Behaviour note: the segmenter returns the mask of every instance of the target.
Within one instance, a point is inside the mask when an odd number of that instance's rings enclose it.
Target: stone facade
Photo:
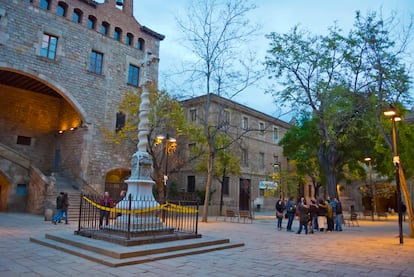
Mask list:
[[[29,197],[19,199],[19,195],[30,193],[31,171],[35,167],[45,176],[50,176],[54,171],[57,175],[72,179],[72,184],[79,187],[86,183],[102,191],[106,180],[107,173],[118,169],[129,170],[131,155],[136,151],[136,144],[112,145],[104,138],[106,130],[115,130],[117,112],[119,104],[125,92],[136,90],[136,86],[128,84],[128,73],[131,65],[140,69],[139,73],[140,79],[145,70],[147,79],[156,82],[158,77],[158,61],[160,42],[164,37],[137,22],[133,15],[133,0],[124,0],[122,7],[116,5],[116,0],[105,0],[102,4],[89,0],[51,0],[47,1],[35,0],[0,0],[0,129],[0,198],[2,202],[1,209],[13,211],[22,206]],[[54,59],[42,56],[44,48],[44,35],[53,36],[58,40]],[[95,73],[90,70],[91,54],[94,51],[102,54],[102,73]],[[88,19],[92,19],[95,24],[93,28],[88,28]],[[101,33],[101,25],[106,25],[107,31],[106,35]],[[44,2],[50,3],[48,9],[41,8]],[[78,22],[74,22],[74,12],[79,16]]]
[[[241,157],[241,172],[239,176],[229,176],[228,194],[223,195],[224,206],[223,211],[227,208],[238,210],[255,209],[259,208],[269,210],[274,210],[276,198],[272,197],[264,197],[265,186],[274,182],[271,177],[275,171],[280,170],[274,166],[278,165],[283,170],[287,170],[288,165],[287,160],[283,155],[282,150],[278,143],[290,127],[288,123],[230,100],[218,96],[210,93],[209,120],[214,123],[222,122],[226,127],[226,132],[235,138],[243,134],[240,140],[232,146],[232,152]],[[196,125],[201,125],[204,121],[205,115],[204,110],[207,103],[207,95],[202,96],[182,101],[188,121]],[[193,169],[190,165],[182,171],[177,178],[177,184],[183,184],[182,190],[188,191],[193,189],[191,182],[195,181],[195,190],[203,190],[206,180],[206,176],[201,174],[195,174]],[[216,192],[212,195],[211,206],[211,214],[217,213],[220,200],[220,183],[214,179],[212,189]]]

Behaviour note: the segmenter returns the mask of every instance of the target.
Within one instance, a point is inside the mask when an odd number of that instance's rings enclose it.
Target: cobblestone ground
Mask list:
[[[55,225],[44,221],[43,217],[24,214],[16,214],[0,213],[0,276],[109,276],[319,276],[403,276],[410,277],[414,276],[414,239],[407,236],[408,228],[404,222],[404,245],[399,245],[397,218],[392,216],[388,220],[377,221],[359,220],[360,227],[345,227],[343,232],[318,233],[306,235],[277,230],[272,216],[257,215],[253,224],[233,223],[210,217],[208,223],[199,223],[200,234],[221,238],[228,238],[233,242],[245,242],[245,247],[236,248],[136,265],[112,268],[30,242],[29,237],[43,235],[47,232],[57,232],[77,229],[75,225]],[[295,221],[293,226],[296,230],[299,222]]]

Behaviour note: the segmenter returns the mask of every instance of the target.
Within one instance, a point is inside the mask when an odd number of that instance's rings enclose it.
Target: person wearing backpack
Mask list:
[[[296,212],[296,204],[292,195],[289,199],[289,200],[286,207],[287,209],[286,213],[288,217],[287,230],[289,232],[293,232],[292,229],[292,225]]]

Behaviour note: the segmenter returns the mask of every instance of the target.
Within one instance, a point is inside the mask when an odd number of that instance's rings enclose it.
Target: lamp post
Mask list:
[[[376,212],[375,192],[375,187],[372,181],[372,169],[371,158],[369,157],[364,158],[364,159],[367,163],[368,161],[369,173],[369,180],[371,192],[371,213],[372,221],[374,221],[374,216]]]
[[[177,145],[176,140],[177,139],[170,137],[168,133],[165,137],[161,135],[157,136],[156,140],[156,144],[164,143],[164,152],[166,156],[165,157],[165,162],[164,181],[164,199],[166,202],[167,191],[168,171],[168,159],[169,155],[175,151]]]
[[[393,162],[395,169],[396,186],[397,192],[397,200],[398,218],[399,232],[399,236],[400,244],[403,244],[403,239],[402,216],[402,205],[401,190],[399,174],[399,164],[400,162],[397,149],[397,138],[396,121],[401,121],[401,119],[397,114],[395,110],[396,109],[391,109],[384,112],[384,115],[387,116],[391,117],[392,121],[392,129],[393,151]]]

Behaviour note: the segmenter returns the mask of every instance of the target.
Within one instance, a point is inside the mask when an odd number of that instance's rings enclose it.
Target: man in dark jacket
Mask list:
[[[342,231],[343,214],[341,202],[338,198],[334,198],[335,205],[336,209],[335,226],[335,231]]]
[[[286,210],[288,221],[287,226],[287,230],[288,232],[292,232],[292,224],[295,216],[296,210],[296,205],[293,197],[290,197],[286,207],[287,211]]]
[[[56,215],[52,218],[52,223],[55,224],[60,223],[62,218],[62,203],[64,192],[62,192],[57,196],[56,201],[56,207],[57,211]]]

